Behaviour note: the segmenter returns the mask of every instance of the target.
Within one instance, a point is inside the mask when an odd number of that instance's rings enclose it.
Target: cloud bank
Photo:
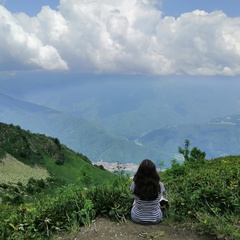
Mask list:
[[[176,19],[170,16],[165,16],[156,6],[158,0],[61,0],[57,11],[46,6],[33,18],[23,13],[13,14],[0,4],[0,71],[19,70],[68,70],[84,72],[142,74],[164,75],[171,74],[207,75],[240,75],[240,18],[230,18],[220,11],[208,12],[197,10],[183,14]]]

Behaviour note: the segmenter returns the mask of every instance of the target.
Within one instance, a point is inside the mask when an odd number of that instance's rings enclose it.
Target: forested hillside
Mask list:
[[[45,169],[51,177],[58,179],[67,183],[74,183],[76,182],[88,173],[88,182],[95,183],[101,182],[105,179],[111,178],[112,174],[97,167],[92,165],[91,161],[86,156],[81,153],[77,153],[60,143],[59,139],[45,136],[44,134],[34,134],[29,131],[22,130],[19,126],[17,126],[0,123],[0,146],[1,168],[7,167],[11,159],[15,158],[15,162],[19,161],[30,167],[34,170],[39,169]],[[13,181],[9,179],[6,175],[5,183]],[[14,174],[14,168],[11,169],[13,176]],[[9,178],[12,176],[8,174]]]

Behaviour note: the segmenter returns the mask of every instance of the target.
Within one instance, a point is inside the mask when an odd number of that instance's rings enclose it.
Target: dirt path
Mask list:
[[[63,236],[55,238],[61,240],[121,240],[139,240],[143,239],[162,240],[210,240],[214,239],[205,236],[201,236],[192,231],[188,229],[181,228],[173,225],[169,225],[166,223],[161,223],[157,225],[143,225],[135,224],[129,220],[125,223],[117,223],[104,218],[97,218],[93,224],[89,227],[82,227],[78,233],[67,236]]]

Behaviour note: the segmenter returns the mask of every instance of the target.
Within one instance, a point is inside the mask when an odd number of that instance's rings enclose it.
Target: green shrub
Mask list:
[[[23,196],[19,195],[17,195],[13,197],[11,203],[14,205],[20,205],[24,203],[24,199]]]
[[[10,186],[6,185],[8,184],[2,183],[0,185],[1,188],[6,189]]]
[[[209,219],[215,219],[209,222],[208,221],[209,233],[214,232],[218,225],[210,231],[211,222],[221,222],[221,218],[226,219],[229,215],[240,216],[240,201],[239,203],[240,195],[240,157],[227,157],[209,161],[205,160],[204,164],[194,163],[190,164],[176,165],[162,174],[162,179],[164,182],[169,195],[170,205],[170,215],[174,220],[181,221],[191,221],[200,222],[206,229],[206,223],[203,222],[199,216],[208,216]],[[224,222],[228,225],[235,225],[231,222]],[[236,232],[240,230],[236,227],[235,227]]]
[[[37,186],[41,188],[45,188],[46,186],[46,184],[44,180],[42,179],[38,180],[37,181]]]
[[[2,160],[6,155],[6,153],[4,149],[0,148],[0,162],[1,164]]]
[[[30,194],[34,194],[36,192],[35,189],[37,189],[33,186],[28,184],[26,188],[26,192]]]
[[[93,203],[96,210],[96,213],[100,215],[105,215],[111,218],[120,221],[118,220],[123,220],[126,218],[124,217],[129,217],[132,204],[133,200],[133,195],[129,192],[130,184],[128,177],[120,176],[114,181],[110,184],[106,184],[102,186],[99,186],[95,188],[91,189],[87,192],[87,197],[92,200]]]

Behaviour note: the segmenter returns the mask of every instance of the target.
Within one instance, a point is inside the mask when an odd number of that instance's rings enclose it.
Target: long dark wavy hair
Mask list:
[[[158,197],[160,190],[160,186],[159,181],[160,183],[160,177],[156,169],[156,167],[154,163],[150,160],[146,159],[141,162],[135,175],[134,176],[133,180],[135,183],[134,194],[140,198],[141,200],[150,201],[154,200]]]

